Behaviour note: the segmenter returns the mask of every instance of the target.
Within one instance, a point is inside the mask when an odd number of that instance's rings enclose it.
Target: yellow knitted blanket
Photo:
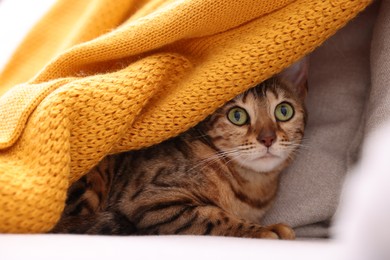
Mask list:
[[[29,34],[14,55],[0,77],[0,232],[35,233],[49,231],[57,221],[63,209],[68,186],[97,163],[105,155],[152,145],[187,130],[234,96],[264,80],[313,50],[367,6],[371,0],[276,0],[270,1],[248,0],[110,0],[60,0],[42,19]]]

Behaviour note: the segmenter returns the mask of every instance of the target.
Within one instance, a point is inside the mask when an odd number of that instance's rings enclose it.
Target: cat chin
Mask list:
[[[274,156],[272,157],[264,157],[258,158],[254,160],[250,160],[238,163],[243,167],[256,172],[270,172],[275,170],[280,166],[281,166],[284,161],[283,158]]]

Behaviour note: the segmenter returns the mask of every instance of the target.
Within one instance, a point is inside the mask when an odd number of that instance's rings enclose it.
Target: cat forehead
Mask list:
[[[271,103],[276,102],[282,100],[289,99],[293,98],[287,87],[278,81],[276,80],[270,80],[265,82],[255,87],[248,90],[235,98],[232,103],[239,106],[254,105],[262,107],[266,107],[267,105],[271,105]]]

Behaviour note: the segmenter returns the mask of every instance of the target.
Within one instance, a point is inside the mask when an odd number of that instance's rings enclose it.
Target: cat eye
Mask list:
[[[246,110],[242,108],[238,107],[234,107],[228,111],[227,116],[230,122],[234,124],[234,125],[241,126],[247,123],[249,119],[249,116]]]
[[[275,116],[278,121],[285,122],[291,119],[294,115],[294,109],[292,105],[286,102],[283,102],[276,106],[275,111]]]

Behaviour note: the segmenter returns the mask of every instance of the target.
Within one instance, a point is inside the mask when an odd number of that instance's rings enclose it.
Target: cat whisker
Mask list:
[[[202,167],[198,170],[202,170],[209,165],[223,158],[227,159],[227,161],[225,161],[226,165],[230,163],[236,159],[245,156],[243,155],[253,154],[253,150],[251,149],[256,148],[256,146],[252,144],[250,145],[242,145],[232,149],[218,152],[212,156],[202,160],[198,162],[195,166],[188,170],[190,171],[194,170],[195,168]]]
[[[239,154],[235,154],[237,155],[233,157],[230,157],[228,161],[226,162],[226,166],[227,165],[237,159],[243,156],[244,155],[246,154],[240,153]],[[245,156],[244,159],[245,161]]]
[[[207,166],[207,165],[227,157],[227,155],[236,154],[240,151],[240,149],[234,148],[234,149],[223,151],[218,152],[211,156],[205,159],[201,160],[191,168],[190,167],[189,171],[195,170],[193,169],[203,166],[200,170]]]
[[[301,143],[289,142],[281,142],[280,145],[281,145],[285,148],[283,149],[289,149],[289,148],[293,149],[310,150],[311,147],[307,145]]]

